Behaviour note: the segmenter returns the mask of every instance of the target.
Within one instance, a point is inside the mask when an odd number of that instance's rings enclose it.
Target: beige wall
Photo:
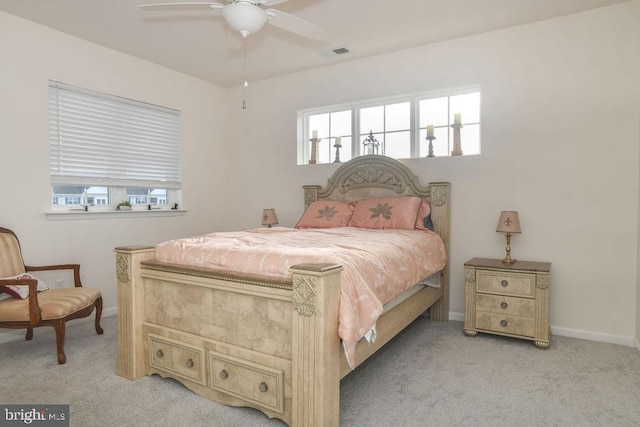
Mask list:
[[[224,99],[223,89],[204,82],[0,12],[0,79],[3,83],[0,98],[0,198],[0,225],[15,230],[23,243],[25,262],[32,265],[74,262],[81,263],[83,283],[102,289],[106,313],[115,313],[117,303],[113,248],[120,245],[156,243],[174,237],[200,233],[216,227],[219,218],[215,202],[219,187],[212,184],[220,181],[218,148],[221,137],[221,103]],[[183,204],[189,211],[185,216],[141,219],[136,218],[60,221],[48,221],[44,214],[50,207],[49,163],[48,158],[47,92],[49,79],[181,110],[181,160],[184,191]]]
[[[231,230],[258,226],[263,207],[276,207],[281,225],[293,225],[302,213],[302,184],[324,184],[336,165],[296,166],[296,113],[298,109],[404,93],[477,85],[482,88],[482,156],[406,160],[407,164],[420,175],[422,182],[445,180],[452,182],[452,317],[461,319],[463,311],[462,263],[473,256],[502,257],[505,237],[494,232],[500,210],[519,210],[523,232],[512,240],[512,254],[519,259],[552,261],[551,322],[556,333],[631,345],[640,330],[639,225],[640,57],[640,0],[538,23],[359,60],[252,83],[248,93],[248,110],[242,110],[240,88],[224,89],[11,16],[0,12],[0,75],[4,83],[0,114],[0,157],[4,160],[0,173],[0,199],[3,204],[0,224],[20,233],[28,264],[80,261],[85,282],[103,290],[107,311],[115,312],[115,283],[112,248],[128,244],[146,244],[212,230]],[[48,221],[45,216],[49,201],[46,80],[51,79],[182,110],[182,142],[183,202],[189,213],[184,217],[79,221]]]
[[[238,165],[232,173],[233,188],[228,186],[224,228],[256,226],[262,208],[275,207],[282,225],[293,225],[302,212],[302,184],[324,184],[335,165],[296,166],[296,110],[410,92],[479,85],[482,91],[482,156],[407,160],[407,164],[420,175],[422,182],[441,180],[452,181],[452,278],[451,309],[460,320],[464,311],[462,263],[473,256],[503,257],[506,238],[494,231],[500,210],[519,210],[523,233],[512,239],[512,254],[519,259],[552,261],[551,322],[556,333],[631,345],[636,334],[638,241],[639,80],[639,1],[576,15],[359,60],[252,83],[249,87],[247,111],[239,109],[241,95],[238,87],[228,91],[230,143],[223,148],[228,164]]]
[[[640,351],[640,251],[639,249],[638,258],[638,263],[636,271],[637,277],[636,302],[636,319],[635,342],[635,347]],[[638,236],[639,240],[638,245],[640,249],[640,226]],[[638,101],[640,104],[640,93],[638,97]],[[640,213],[638,219],[640,225]],[[640,125],[640,115],[639,117],[639,127]],[[640,138],[638,144],[640,147]],[[640,81],[640,74],[638,77]]]

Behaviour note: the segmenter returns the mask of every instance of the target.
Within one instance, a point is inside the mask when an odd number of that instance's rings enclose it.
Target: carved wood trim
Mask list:
[[[317,295],[316,290],[317,282],[317,278],[306,276],[295,276],[293,280],[293,309],[303,316],[310,317],[316,314]]]
[[[152,261],[143,261],[140,265],[148,270],[172,273],[188,276],[208,278],[264,287],[289,290],[291,289],[291,282],[287,279],[282,279],[259,276],[254,276],[228,271],[219,271],[203,268],[191,266],[184,266],[173,264],[163,263]]]
[[[304,192],[304,196],[305,210],[312,203],[317,200],[317,193],[321,186],[317,185],[305,185],[304,187],[303,185]]]
[[[362,188],[381,188],[389,190],[398,195],[415,195],[421,197],[430,197],[430,188],[419,183],[418,178],[407,166],[395,159],[379,155],[366,155],[357,157],[343,164],[328,181],[326,187],[317,189],[317,199],[324,199],[331,198],[331,194],[336,191],[341,194],[346,194],[350,191]]]
[[[466,336],[473,336],[477,335],[477,331],[475,331],[476,302],[475,298],[476,276],[476,269],[471,267],[464,267],[465,279],[465,312],[463,332]]]
[[[381,165],[365,165],[356,168],[347,176],[343,180],[337,189],[344,194],[352,189],[375,186],[392,189],[396,194],[402,194],[405,190],[406,184],[402,176],[397,175],[395,172]]]
[[[465,281],[468,282],[475,282],[476,278],[476,272],[475,268],[465,268]]]
[[[549,288],[550,280],[549,275],[545,274],[537,274],[536,277],[536,287],[540,289],[547,289]]]
[[[431,205],[436,206],[441,206],[445,204],[446,204],[446,192],[445,188],[441,187],[432,188],[430,200]]]
[[[128,283],[130,280],[130,256],[122,253],[116,253],[116,260],[117,278],[119,282]]]

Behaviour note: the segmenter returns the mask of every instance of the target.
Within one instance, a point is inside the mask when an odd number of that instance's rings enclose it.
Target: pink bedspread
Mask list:
[[[374,230],[349,227],[328,229],[299,229],[275,227],[235,232],[221,232],[164,242],[156,247],[155,261],[195,266],[216,270],[224,270],[257,275],[285,278],[291,277],[289,267],[295,264],[317,262],[334,262],[342,265],[338,334],[341,338],[348,362],[353,368],[355,345],[375,324],[383,309],[383,305],[424,278],[441,270],[446,265],[446,253],[441,238],[433,232],[417,230]]]

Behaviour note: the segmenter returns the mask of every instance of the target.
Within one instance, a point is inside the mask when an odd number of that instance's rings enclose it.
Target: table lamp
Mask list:
[[[269,209],[265,209],[263,210],[262,221],[262,225],[266,225],[270,228],[274,225],[278,224],[278,221],[275,209],[271,208]]]
[[[517,211],[502,211],[500,215],[499,221],[497,227],[496,232],[502,232],[506,233],[506,257],[502,261],[503,263],[508,264],[513,264],[516,260],[511,258],[510,254],[511,248],[510,249],[511,233],[521,233],[521,230]]]

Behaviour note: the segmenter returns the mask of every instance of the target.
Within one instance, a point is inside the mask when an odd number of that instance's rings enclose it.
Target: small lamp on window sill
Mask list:
[[[271,208],[269,209],[265,209],[263,210],[262,221],[262,225],[267,225],[270,229],[273,225],[277,225],[278,223],[277,215],[276,214],[275,209]]]
[[[511,233],[521,233],[521,230],[517,211],[502,211],[500,215],[499,221],[497,227],[496,232],[502,232],[506,233],[506,257],[501,261],[505,264],[513,264],[516,260],[511,258],[510,251],[511,253],[510,241],[511,243]]]

